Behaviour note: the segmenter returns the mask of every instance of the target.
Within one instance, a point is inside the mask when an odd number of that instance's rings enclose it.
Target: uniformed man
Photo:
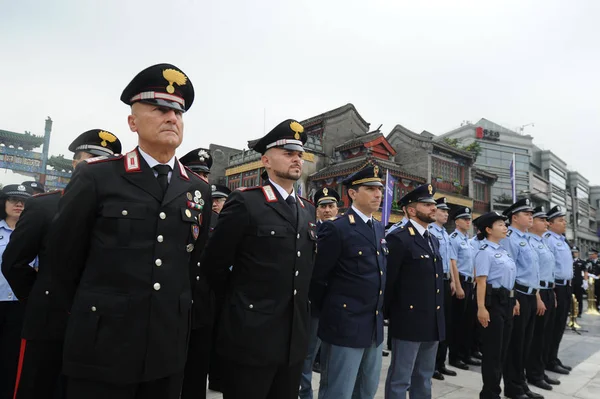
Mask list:
[[[208,175],[210,174],[210,170],[212,166],[213,160],[208,149],[202,148],[198,148],[189,152],[180,159],[180,162],[190,169],[203,178],[208,182]]]
[[[564,235],[567,227],[566,214],[560,206],[556,206],[547,211],[547,217],[549,224],[548,231],[544,236],[545,241],[555,258],[554,274],[555,280],[556,312],[554,325],[548,327],[550,338],[550,346],[546,368],[547,370],[562,374],[569,374],[571,367],[562,364],[558,356],[559,347],[563,336],[570,307],[572,303],[572,293],[571,286],[573,275],[573,269],[572,265],[573,261],[569,246]]]
[[[215,325],[213,329],[213,336],[210,355],[209,368],[209,381],[208,386],[211,391],[223,392],[224,376],[223,378],[224,366],[224,362],[221,356],[217,353],[214,341],[217,334],[218,322],[224,298],[215,298]],[[218,220],[218,216],[222,209],[226,200],[231,193],[231,190],[225,186],[215,184],[211,186],[212,190],[212,208],[213,214],[211,219],[211,223],[209,237],[212,233]]]
[[[45,192],[45,188],[43,184],[39,182],[35,181],[26,181],[20,184],[30,188],[33,192],[34,195],[43,193]]]
[[[319,316],[319,309],[315,306],[315,302],[311,300],[311,305],[310,332],[307,355],[303,367],[299,395],[300,399],[313,399],[312,378],[313,367],[317,367],[320,373],[320,356],[317,362],[317,355],[320,349],[321,341],[318,336]],[[338,213],[338,204],[341,198],[335,189],[325,187],[316,191],[314,195],[314,199],[316,207],[317,233],[325,221],[335,220]]]
[[[514,261],[506,250],[498,243],[507,236],[506,217],[496,212],[489,212],[477,218],[478,237],[481,243],[475,257],[477,285],[477,316],[478,322],[481,328],[483,358],[481,370],[483,386],[479,396],[482,399],[500,399],[502,372],[506,357],[513,324],[513,317],[518,311],[518,303],[514,298],[513,288],[516,275],[516,266]]]
[[[448,234],[443,226],[448,221],[450,207],[448,206],[446,197],[441,197],[436,200],[436,209],[435,222],[428,226],[429,233],[438,239],[439,243],[439,249],[443,267],[444,279],[444,303],[449,305],[454,294],[455,290],[455,284],[452,278],[451,259],[454,250],[450,242]],[[438,347],[436,359],[436,367],[433,378],[440,380],[444,380],[444,375],[453,376],[457,375],[455,371],[449,369],[445,366],[450,332],[452,327],[451,309],[450,306],[444,306],[444,314],[446,329],[446,339],[440,342]],[[456,267],[455,261],[452,266]]]
[[[445,340],[443,266],[440,257],[438,240],[431,237],[427,228],[428,224],[435,221],[436,205],[433,195],[435,191],[431,184],[427,184],[419,187],[405,195],[400,201],[406,206],[409,222],[386,236],[390,253],[388,260],[388,277],[386,285],[385,308],[386,317],[390,320],[389,332],[392,336],[392,355],[385,386],[385,398],[390,399],[405,398],[410,387],[410,397],[426,399],[431,397],[431,380],[434,372],[438,342]]]
[[[214,293],[210,289],[207,281],[197,265],[192,265],[191,274],[191,280],[193,297],[192,316],[192,329],[190,334],[187,357],[181,395],[181,399],[206,399],[206,380],[213,362],[218,363],[216,355],[212,356],[214,349],[214,334],[217,311],[217,303]],[[208,149],[198,148],[189,152],[180,159],[181,164],[194,172],[204,179],[207,179],[212,162]],[[204,198],[199,198],[197,203],[203,206],[211,206],[213,210],[211,218],[209,237],[213,231],[218,219],[218,212],[214,211],[215,201],[225,201],[222,194],[215,198],[216,186],[211,184],[212,204],[206,203]],[[213,368],[212,385],[213,390],[220,390],[218,364],[214,364]]]
[[[310,298],[320,313],[318,335],[321,340],[321,376],[318,399],[372,399],[377,391],[382,362],[383,322],[383,297],[385,284],[387,248],[385,242],[383,225],[373,218],[373,213],[379,209],[382,197],[382,174],[378,166],[369,165],[349,176],[342,182],[347,188],[352,205],[344,215],[334,221],[325,221],[318,232],[318,251],[310,294]]]
[[[597,280],[600,278],[600,263],[598,260],[598,251],[592,247],[589,252],[589,258],[590,256],[589,265],[589,275],[595,280],[594,289],[594,293],[596,300],[596,304],[597,310],[600,310],[600,306],[599,302],[600,298],[600,281]]]
[[[571,250],[573,257],[573,281],[572,283],[573,291],[579,304],[577,317],[581,317],[583,304],[583,297],[584,291],[583,282],[588,280],[588,263],[579,257],[580,252],[578,247],[574,246]],[[589,251],[590,255],[594,249]]]
[[[510,225],[505,239],[500,242],[501,246],[506,249],[516,264],[515,297],[520,304],[520,314],[515,315],[512,334],[503,373],[504,385],[504,395],[512,399],[537,398],[543,398],[543,396],[530,390],[525,379],[525,362],[529,355],[535,320],[536,312],[544,313],[546,309],[540,297],[539,290],[540,275],[539,270],[539,258],[526,232],[533,225],[533,209],[527,197],[516,202],[503,212],[507,217]]]
[[[554,267],[555,261],[554,256],[544,241],[543,236],[547,230],[547,217],[543,205],[533,209],[533,224],[527,235],[531,245],[539,257],[539,287],[540,287],[532,342],[529,355],[526,359],[526,375],[529,383],[541,389],[551,390],[553,385],[557,385],[561,382],[549,377],[545,372],[549,342],[548,327],[553,321],[555,311],[554,282]]]
[[[450,242],[453,249],[451,256],[455,263],[457,272],[455,277],[456,285],[456,293],[452,298],[452,340],[449,344],[449,362],[451,366],[465,370],[469,369],[468,365],[480,365],[481,361],[471,356],[476,310],[474,296],[474,251],[469,241],[468,233],[471,227],[472,210],[468,207],[460,206],[455,209],[453,216],[457,229],[450,235]]]
[[[210,187],[206,182],[184,167],[174,155],[183,138],[183,114],[193,104],[194,92],[191,81],[179,68],[170,64],[159,64],[147,68],[134,77],[121,94],[121,100],[132,108],[127,123],[138,136],[138,147],[122,156],[92,158],[77,166],[59,204],[59,210],[51,227],[49,244],[52,262],[51,275],[65,299],[64,310],[70,313],[64,344],[63,371],[68,376],[67,398],[143,398],[174,399],[179,397],[188,344],[192,298],[190,283],[191,262],[197,263],[199,254],[206,242],[211,215],[210,207],[201,205],[200,199],[210,202]],[[106,141],[117,140],[114,136],[105,135]]]
[[[20,340],[20,334],[23,323],[24,308],[10,286],[2,273],[0,273],[0,398],[10,398],[14,395],[15,380],[18,375],[18,367]],[[3,187],[0,191],[0,258],[11,238],[13,232],[23,210],[26,200],[32,196],[32,192],[30,188],[23,185],[11,184]]]
[[[217,349],[226,359],[225,399],[296,399],[298,395],[300,376],[308,345],[309,309],[308,292],[316,248],[315,208],[310,202],[296,195],[293,185],[302,175],[304,146],[307,137],[303,127],[297,121],[289,119],[278,125],[254,145],[254,150],[262,154],[261,161],[266,169],[269,181],[263,186],[245,188],[232,192],[224,206],[203,257],[203,270],[218,297],[224,291],[225,301],[218,329]]]
[[[21,301],[26,304],[25,320],[22,332],[21,370],[15,399],[37,399],[63,397],[64,383],[58,384],[62,363],[63,338],[68,314],[60,309],[60,290],[56,290],[50,278],[51,262],[49,258],[49,226],[57,211],[62,192],[58,190],[33,197],[28,200],[12,238],[4,253],[3,270],[11,286]],[[69,147],[74,153],[72,164],[73,169],[85,159],[103,155],[108,156],[121,153],[121,143],[113,134],[101,129],[93,129],[83,133],[74,140]],[[37,272],[29,266],[37,257]],[[42,188],[38,183],[33,183]]]

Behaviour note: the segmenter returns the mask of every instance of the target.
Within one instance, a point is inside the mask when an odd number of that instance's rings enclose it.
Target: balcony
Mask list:
[[[463,186],[458,183],[451,182],[445,181],[439,181],[435,178],[432,178],[432,184],[436,189],[436,190],[468,197],[468,186]]]
[[[474,212],[482,214],[490,211],[490,203],[488,202],[481,201],[477,200],[473,200],[473,208]]]

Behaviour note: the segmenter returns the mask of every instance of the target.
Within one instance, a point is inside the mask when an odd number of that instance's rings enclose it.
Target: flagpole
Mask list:
[[[517,201],[516,184],[516,156],[514,152],[513,152],[512,156],[511,171],[511,180],[512,198],[514,204]]]

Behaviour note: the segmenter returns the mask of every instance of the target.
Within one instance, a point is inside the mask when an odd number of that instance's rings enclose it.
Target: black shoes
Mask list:
[[[558,365],[553,365],[555,366],[547,366],[546,370],[554,372],[559,374],[568,375],[569,373],[570,372],[566,369]]]
[[[439,371],[441,374],[451,376],[456,376],[457,374],[456,372],[445,367],[447,366],[443,365],[436,371]]]
[[[567,366],[563,364],[560,360],[559,358],[558,361],[558,365],[564,369],[565,369],[570,372],[571,370],[572,372],[572,368],[571,366]]]
[[[437,370],[435,370],[433,375],[432,378],[434,379],[443,381],[445,379],[441,372]]]
[[[541,389],[548,390],[552,390],[552,386],[544,380],[542,379],[543,380],[538,380],[532,381],[534,380],[529,380],[528,383]]]
[[[479,366],[481,365],[481,360],[476,359],[472,357],[467,357],[464,362],[465,363],[468,365]]]
[[[505,393],[504,395],[508,398],[511,399],[529,399],[529,397],[525,394],[521,394],[509,395]]]
[[[476,359],[482,360],[483,358],[483,356],[481,352],[477,351],[476,351],[472,353],[472,357]]]
[[[456,368],[464,370],[469,370],[469,367],[461,360],[455,360],[449,362],[450,365]]]
[[[528,392],[525,392],[526,397],[533,399],[544,399],[544,396],[540,394],[530,391],[526,391]]]
[[[557,379],[554,379],[545,374],[544,377],[544,381],[549,384],[552,385],[560,385],[561,382]]]

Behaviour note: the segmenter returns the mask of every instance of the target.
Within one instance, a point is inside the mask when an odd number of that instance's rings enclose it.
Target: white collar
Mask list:
[[[156,160],[151,156],[145,152],[138,146],[138,150],[140,154],[150,167],[151,168],[152,168],[157,165],[162,164]],[[171,167],[171,171],[173,171],[175,166],[175,156],[174,156],[165,164]]]
[[[364,214],[357,209],[353,204],[351,207],[358,216],[359,216],[366,224],[368,220],[372,220],[372,217],[369,217]]]
[[[269,182],[275,187],[282,197],[284,201],[286,200],[288,196],[292,195],[294,197],[295,192],[293,188],[292,191],[292,193],[290,194],[282,187],[273,181],[274,180],[269,179]]]
[[[411,223],[419,233],[422,237],[423,236],[425,231],[427,229],[420,224],[415,221],[414,220],[414,224],[412,220],[411,221],[410,219]]]

